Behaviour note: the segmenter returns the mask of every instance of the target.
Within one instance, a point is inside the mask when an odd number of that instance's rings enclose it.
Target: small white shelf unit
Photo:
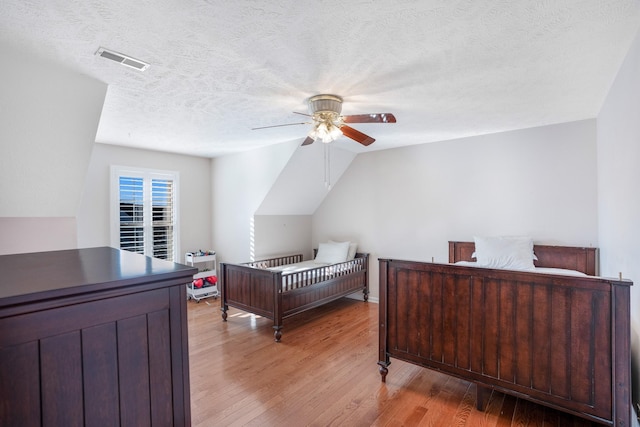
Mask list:
[[[187,252],[185,255],[185,264],[199,268],[199,273],[194,274],[193,279],[203,279],[205,282],[202,288],[196,288],[193,282],[188,284],[187,285],[187,300],[194,299],[197,303],[202,299],[211,297],[216,298],[219,296],[219,289],[217,284],[210,284],[206,282],[206,278],[212,276],[217,276],[216,254],[215,251],[199,252]]]

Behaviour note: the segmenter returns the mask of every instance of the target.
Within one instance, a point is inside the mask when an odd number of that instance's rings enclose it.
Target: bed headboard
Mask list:
[[[558,246],[534,245],[534,252],[538,260],[533,263],[536,267],[560,268],[580,271],[588,275],[596,276],[597,270],[597,248]],[[476,261],[471,256],[475,249],[475,242],[463,242],[449,241],[449,262],[452,263],[459,261]]]

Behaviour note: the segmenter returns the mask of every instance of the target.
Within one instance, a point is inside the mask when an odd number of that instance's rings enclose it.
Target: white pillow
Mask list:
[[[476,258],[477,260],[476,252],[473,252],[471,256],[471,258]],[[539,260],[538,259],[534,252],[533,255],[533,260],[535,261]]]
[[[349,249],[349,242],[339,242],[341,243],[333,242],[328,242],[326,243],[320,243],[317,254],[314,261],[317,263],[321,263],[332,264],[346,262]]]
[[[526,270],[533,269],[535,256],[533,252],[533,241],[530,237],[520,236],[505,236],[501,237],[474,237],[475,247],[475,256],[479,266],[490,268],[496,268]]]
[[[347,261],[351,261],[351,260],[355,259],[355,258],[357,251],[357,243],[350,242],[349,244],[349,248],[348,252]]]
[[[354,259],[357,252],[357,243],[349,242],[349,248],[346,261],[350,261]],[[343,243],[341,242],[337,242],[330,240],[329,239],[329,243]]]

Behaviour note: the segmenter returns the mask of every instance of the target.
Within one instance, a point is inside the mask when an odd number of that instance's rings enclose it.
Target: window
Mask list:
[[[178,202],[178,173],[143,169],[134,169],[117,166],[113,166],[111,170],[111,244],[115,247],[157,258],[173,261],[178,260]]]

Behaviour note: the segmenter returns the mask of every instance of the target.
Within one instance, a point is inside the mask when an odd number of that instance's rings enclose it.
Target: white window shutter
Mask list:
[[[178,173],[140,169],[135,169],[113,166],[112,174],[112,201],[116,206],[112,206],[112,242],[122,249],[166,260],[173,261],[177,259],[178,250],[177,245],[178,238],[177,191]]]
[[[145,254],[144,225],[144,182],[143,178],[119,176],[119,183],[119,247],[128,251]]]
[[[159,258],[164,259],[173,260],[174,236],[173,232],[174,222],[174,203],[173,180],[153,179],[151,182],[152,204],[152,216],[153,256]]]

